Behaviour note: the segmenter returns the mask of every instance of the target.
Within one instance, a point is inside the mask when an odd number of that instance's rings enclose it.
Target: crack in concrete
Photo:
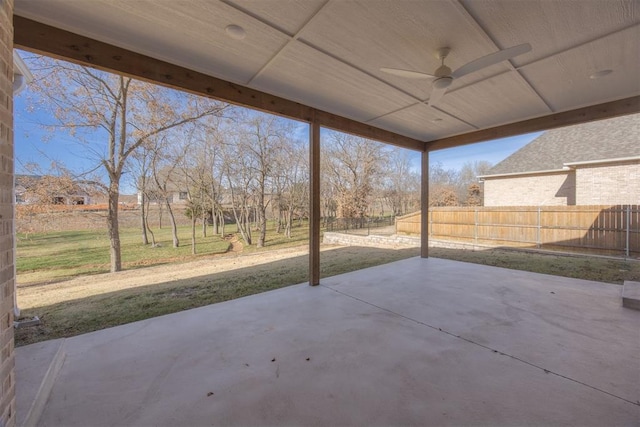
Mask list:
[[[640,406],[640,401],[635,402],[602,389],[543,367],[514,355],[506,353],[483,344],[477,342],[470,339],[427,323],[407,316],[393,311],[344,292],[320,283],[320,286],[347,297],[405,319],[440,332],[490,351],[497,354],[508,357],[512,359],[543,371],[544,373],[553,375],[605,394],[636,406]]]

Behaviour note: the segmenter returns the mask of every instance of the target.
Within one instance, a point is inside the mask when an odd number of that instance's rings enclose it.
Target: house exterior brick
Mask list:
[[[15,396],[13,314],[14,310],[14,292],[13,221],[14,217],[11,193],[13,186],[13,163],[14,159],[13,144],[13,0],[1,0],[0,5],[0,379],[1,396],[0,401],[0,426],[15,426]]]
[[[547,131],[496,165],[486,175],[478,177],[484,181],[485,206],[534,206],[557,205],[634,205],[640,203],[640,146],[638,136],[640,132],[640,114],[633,114]]]
[[[615,205],[636,204],[640,203],[640,160],[594,164],[576,167],[576,205]]]
[[[555,172],[491,178],[484,178],[484,206],[563,206],[575,204],[576,175],[573,171]]]

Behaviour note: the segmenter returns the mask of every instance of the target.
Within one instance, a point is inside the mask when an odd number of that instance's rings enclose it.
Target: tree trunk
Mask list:
[[[151,237],[151,241],[152,247],[156,247],[157,245],[155,240],[155,236],[149,224],[148,218],[149,212],[149,206],[150,202],[147,198],[146,205],[146,212],[144,221],[146,226],[147,230]]]
[[[192,255],[196,255],[197,252],[196,247],[196,216],[192,214],[191,240],[192,254]]]
[[[246,219],[245,220],[246,215],[243,209],[240,214],[239,218],[235,207],[232,207],[233,212],[237,227],[237,231],[240,232],[243,239],[248,245],[251,245],[251,241],[250,228],[251,227],[247,228]]]
[[[168,198],[165,200],[167,211],[169,215],[171,223],[172,228],[173,246],[175,248],[179,247],[179,241],[177,233],[177,226],[174,215],[169,202]]]
[[[219,229],[219,222],[217,210],[216,211],[215,206],[212,210],[212,214],[213,230],[214,235],[216,235],[220,234]]]
[[[265,246],[266,234],[266,208],[264,200],[265,200],[265,191],[264,178],[261,179],[260,186],[260,193],[258,196],[258,202],[255,210],[256,216],[257,227],[259,231],[259,235],[257,245],[258,248],[261,248]]]
[[[220,234],[223,238],[225,234],[225,222],[224,213],[221,209],[219,212],[219,213]]]
[[[286,214],[285,223],[285,235],[287,238],[291,238],[291,232],[293,215],[293,211],[292,207],[290,207]]]
[[[251,209],[252,208],[248,207],[245,213],[245,217],[244,226],[248,239],[247,243],[252,245],[252,241],[251,220]]]
[[[280,209],[278,209],[278,214],[276,226],[276,231],[275,229],[276,234],[280,234],[282,231],[282,210]]]
[[[116,272],[121,271],[122,267],[121,258],[121,247],[119,235],[118,212],[119,184],[116,182],[112,182],[108,190],[108,209],[107,224],[110,241],[110,272]]]
[[[140,217],[141,223],[140,223],[142,234],[142,239],[143,245],[147,245],[149,242],[147,233],[146,214],[146,198],[143,190],[141,194],[141,212]]]
[[[205,198],[202,190],[201,188],[200,195],[200,201],[199,203],[201,212],[202,226],[202,237],[205,238],[207,237],[207,230],[209,215],[208,211],[204,202]]]
[[[260,248],[265,246],[266,234],[266,213],[264,208],[260,207],[257,212],[258,220],[259,237],[258,238],[257,247]]]

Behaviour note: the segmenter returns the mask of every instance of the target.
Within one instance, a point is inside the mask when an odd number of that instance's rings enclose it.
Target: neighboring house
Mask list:
[[[48,204],[71,205],[87,205],[92,203],[91,195],[85,191],[78,185],[69,179],[44,175],[22,175],[16,174],[14,186],[16,204]]]
[[[588,205],[640,204],[640,114],[636,114],[548,131],[495,166],[486,175],[478,177],[484,182],[484,206]]]
[[[171,204],[186,205],[188,201],[188,191],[182,191],[179,186],[174,187],[168,183],[166,193],[166,197]],[[150,197],[149,202],[155,204],[164,203],[164,199],[163,192],[152,190],[148,190],[148,197]],[[137,203],[138,205],[142,204],[143,199],[143,195],[142,191],[138,191],[137,196]]]
[[[184,176],[180,172],[170,168],[166,167],[159,171],[158,176],[160,188],[152,176],[146,177],[146,195],[149,199],[148,201],[153,204],[164,203],[166,198],[171,204],[186,205],[188,202],[188,185]],[[137,196],[137,201],[138,205],[142,204],[144,198],[141,189],[142,185],[141,180],[139,178]]]

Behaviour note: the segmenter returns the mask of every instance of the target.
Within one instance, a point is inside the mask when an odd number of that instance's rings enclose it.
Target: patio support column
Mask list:
[[[428,258],[428,251],[429,253],[428,244],[429,238],[428,234],[429,230],[428,226],[429,222],[428,220],[429,216],[429,150],[422,151],[421,160],[421,224],[420,233],[421,239],[420,243],[421,247],[421,258]]]
[[[320,279],[320,125],[314,114],[314,118],[310,124],[309,158],[310,172],[310,180],[309,235],[309,285],[314,286],[319,285]]]
[[[14,160],[13,119],[13,4],[13,0],[0,0],[0,193],[2,197],[0,201],[0,391],[0,425],[10,427],[16,425],[15,398],[15,377],[14,326],[14,294],[15,290],[14,257],[14,201],[13,196]]]

